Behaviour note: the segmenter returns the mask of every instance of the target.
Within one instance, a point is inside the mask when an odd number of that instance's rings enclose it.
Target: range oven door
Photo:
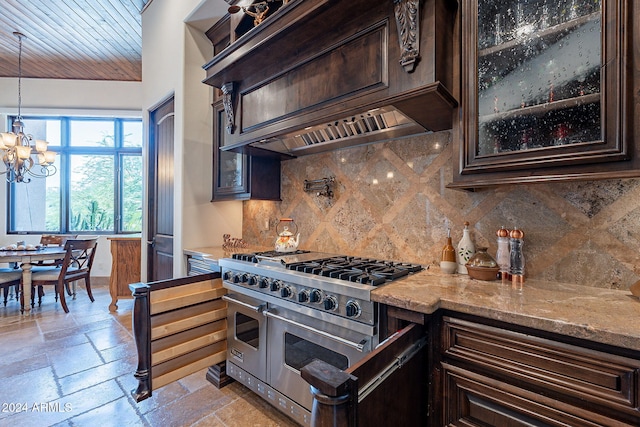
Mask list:
[[[269,350],[269,383],[274,388],[310,411],[312,407],[312,398],[309,385],[300,375],[300,369],[315,359],[319,359],[338,368],[343,370],[357,362],[371,351],[372,337],[298,313],[283,309],[270,304],[268,310],[263,311],[269,322],[268,332]]]
[[[267,320],[262,313],[266,308],[266,303],[245,295],[229,294],[222,297],[228,303],[227,314],[227,359],[257,378],[263,382],[267,382],[266,374],[267,370]]]

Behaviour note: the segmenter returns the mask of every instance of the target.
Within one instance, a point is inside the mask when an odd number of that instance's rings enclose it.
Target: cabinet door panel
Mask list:
[[[251,156],[230,151],[221,150],[220,148],[225,146],[225,139],[227,134],[225,128],[225,113],[222,101],[213,104],[214,114],[214,142],[213,165],[213,201],[228,200],[280,200],[280,158]]]
[[[534,387],[543,387],[555,393],[565,395],[577,400],[614,407],[618,410],[628,413],[637,413],[639,393],[638,387],[638,375],[640,371],[640,361],[591,350],[567,344],[453,318],[445,318],[443,334],[445,353],[452,360],[470,362],[486,372],[506,376]]]
[[[512,426],[567,426],[584,427],[607,426],[631,426],[582,408],[578,408],[558,400],[505,383],[447,363],[443,363],[445,396],[449,397],[445,402],[445,426],[476,426],[480,427],[493,426],[499,427]]]
[[[214,128],[213,180],[213,200],[220,200],[242,198],[249,198],[249,187],[247,179],[247,156],[239,153],[224,151],[219,149],[225,145],[225,112],[221,101],[214,104]]]
[[[604,112],[617,114],[619,99],[620,65],[619,52],[610,51],[606,43],[616,35],[610,29],[619,25],[616,1],[594,2],[583,0],[552,2],[544,0],[509,0],[505,2],[472,2],[477,13],[470,18],[477,16],[476,30],[467,41],[475,53],[475,63],[470,63],[468,79],[471,96],[469,107],[473,114],[468,136],[467,169],[482,167],[483,171],[524,166],[626,159],[626,153],[616,129],[607,129],[607,123],[601,119]]]
[[[634,12],[618,0],[522,0],[490,1],[471,0],[461,3],[462,53],[461,60],[462,80],[460,120],[454,124],[454,137],[460,140],[460,165],[450,187],[474,188],[495,184],[600,177],[608,170],[612,174],[632,169],[634,165],[623,166],[637,155],[629,142],[633,126],[632,101],[634,82],[625,76],[629,70],[624,64],[634,60],[630,41],[635,42],[637,30],[627,24]],[[618,165],[610,171],[606,164]]]

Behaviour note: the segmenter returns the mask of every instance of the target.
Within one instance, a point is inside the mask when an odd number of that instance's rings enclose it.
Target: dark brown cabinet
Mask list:
[[[638,410],[640,359],[623,349],[610,348],[583,341],[552,337],[535,330],[516,330],[502,325],[488,324],[479,319],[463,319],[452,316],[444,316],[442,333],[443,425],[456,426],[514,426],[537,425],[606,426],[639,425],[640,414]]]
[[[638,175],[638,152],[633,143],[634,125],[634,94],[637,87],[637,72],[629,68],[637,56],[632,47],[637,45],[638,30],[630,24],[638,12],[624,2],[613,0],[524,0],[490,1],[466,0],[461,3],[460,25],[461,49],[460,65],[461,79],[460,110],[454,123],[453,140],[459,142],[452,188],[472,188],[504,183],[537,182],[552,180],[625,177]]]
[[[214,145],[213,168],[213,201],[230,200],[280,200],[280,162],[279,158],[256,157],[234,152],[219,150],[224,146],[225,136],[225,113],[221,101],[213,105],[214,117]]]
[[[213,141],[214,145],[213,166],[213,201],[254,199],[261,200],[280,200],[280,160],[276,158],[256,158],[243,154],[229,151],[221,150],[227,143],[227,129],[228,119],[225,113],[223,102],[224,95],[220,89],[213,88],[214,94],[213,115]],[[205,33],[212,43],[214,57],[230,45],[232,41],[231,35],[230,16],[226,16]]]
[[[305,155],[400,137],[451,129],[453,107],[458,104],[450,91],[453,85],[454,30],[457,5],[455,0],[418,1],[414,0],[296,0],[269,2],[266,18],[253,17],[266,3],[231,0],[231,14],[223,24],[206,32],[214,46],[223,46],[226,39],[220,35],[230,33],[230,43],[202,67],[207,71],[204,83],[213,86],[222,99],[226,114],[226,143],[224,150],[264,156],[275,153],[283,160]]]

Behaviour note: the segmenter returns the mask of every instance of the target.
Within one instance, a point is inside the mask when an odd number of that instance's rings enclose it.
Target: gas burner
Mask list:
[[[250,253],[238,253],[229,258],[224,258],[219,260],[224,286],[234,292],[264,299],[268,304],[272,304],[282,309],[291,310],[316,318],[318,312],[323,312],[323,320],[337,324],[347,322],[354,328],[364,328],[370,334],[369,328],[376,327],[377,304],[371,300],[371,293],[375,288],[406,277],[424,269],[421,265],[400,262],[318,252],[299,251],[283,253],[274,251]]]
[[[345,256],[338,256],[329,258],[288,264],[287,268],[291,270],[358,283],[365,284],[372,286],[378,286],[405,276],[411,273],[417,272],[423,269],[421,265],[371,259],[365,258]]]

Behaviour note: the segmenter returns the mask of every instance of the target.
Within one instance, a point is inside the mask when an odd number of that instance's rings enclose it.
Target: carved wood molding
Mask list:
[[[419,45],[420,19],[419,12],[420,0],[393,0],[394,4],[394,9],[399,38],[399,42],[402,54],[399,61],[407,73],[413,72],[420,57],[419,53],[420,49]]]
[[[222,85],[221,91],[223,92],[223,106],[225,111],[226,117],[226,129],[228,134],[233,134],[235,127],[234,104],[234,82],[229,82]]]

